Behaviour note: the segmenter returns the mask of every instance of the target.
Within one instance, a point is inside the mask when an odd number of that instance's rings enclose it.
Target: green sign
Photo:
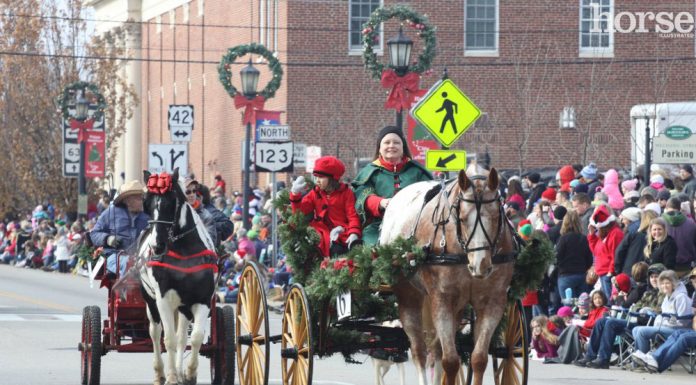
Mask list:
[[[681,140],[689,138],[692,134],[691,130],[687,127],[683,126],[671,126],[666,129],[665,134],[668,138],[675,140]]]

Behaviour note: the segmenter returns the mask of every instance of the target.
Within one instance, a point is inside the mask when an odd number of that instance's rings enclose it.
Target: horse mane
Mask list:
[[[206,248],[215,251],[215,247],[206,227],[201,218],[193,207],[185,199],[183,202],[182,208],[186,208],[182,212],[179,219],[179,225],[182,229],[188,223],[182,223],[182,221],[186,221],[186,212],[190,213],[200,238]],[[177,194],[180,192],[185,197],[184,190],[185,192],[185,185],[183,179],[179,178],[173,187],[180,190]]]

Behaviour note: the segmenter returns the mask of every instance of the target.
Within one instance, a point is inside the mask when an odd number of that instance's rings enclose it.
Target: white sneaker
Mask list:
[[[632,353],[631,357],[634,363],[639,364],[637,365],[642,366],[646,365],[645,360],[646,360],[645,355],[646,354],[639,350],[636,350],[636,351]]]
[[[654,357],[649,353],[645,354],[644,353],[643,359],[646,365],[650,370],[657,371],[658,365],[658,364]]]

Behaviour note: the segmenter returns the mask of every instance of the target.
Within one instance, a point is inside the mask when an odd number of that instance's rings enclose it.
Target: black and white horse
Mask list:
[[[214,245],[205,227],[196,212],[187,202],[183,185],[179,180],[178,169],[172,175],[144,173],[144,180],[148,187],[144,202],[144,209],[151,219],[138,244],[138,254],[143,262],[140,268],[141,289],[147,304],[147,314],[150,322],[149,331],[153,345],[154,355],[155,385],[161,385],[166,378],[166,384],[196,384],[199,351],[204,339],[206,325],[210,309],[211,298],[214,293],[217,268]],[[193,323],[190,337],[191,353],[188,366],[184,369],[184,355],[187,345],[188,328]],[[167,351],[166,377],[162,361],[160,339],[164,329],[164,345]]]

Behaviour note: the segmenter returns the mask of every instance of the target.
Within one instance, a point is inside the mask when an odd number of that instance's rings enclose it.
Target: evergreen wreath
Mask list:
[[[218,68],[219,79],[226,91],[231,97],[235,97],[239,91],[232,85],[232,76],[230,70],[231,66],[237,58],[246,54],[256,54],[262,56],[267,62],[268,66],[272,72],[272,78],[262,91],[258,92],[265,100],[272,98],[280,86],[283,75],[283,71],[280,63],[273,53],[261,44],[252,43],[247,45],[240,45],[230,48],[222,58]]]
[[[371,73],[373,78],[377,79],[381,79],[384,66],[377,59],[373,46],[379,43],[380,35],[380,24],[393,18],[397,18],[406,23],[410,27],[416,30],[416,34],[420,37],[424,44],[423,50],[416,61],[408,67],[408,72],[423,73],[431,69],[432,61],[436,54],[436,28],[431,24],[426,16],[422,15],[405,5],[392,5],[394,6],[378,8],[373,12],[368,20],[364,25],[362,32],[363,36],[363,60],[366,67]]]
[[[84,96],[90,103],[90,105],[96,105],[96,109],[93,113],[91,120],[99,122],[102,118],[107,105],[104,96],[100,93],[98,88],[95,84],[81,81],[77,81],[66,86],[57,101],[61,111],[62,117],[65,119],[75,119],[69,112],[69,107],[74,100],[75,95],[78,90],[88,90],[97,100],[90,100],[85,94]]]

